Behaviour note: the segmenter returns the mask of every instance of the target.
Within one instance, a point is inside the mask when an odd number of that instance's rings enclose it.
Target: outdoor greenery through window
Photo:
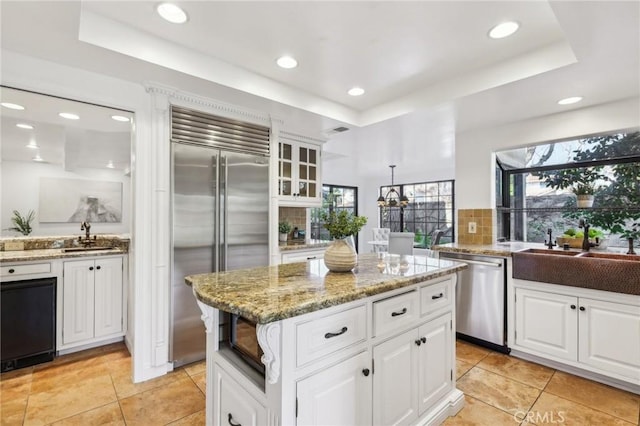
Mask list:
[[[640,132],[610,134],[570,141],[541,145],[497,153],[498,162],[497,175],[500,181],[497,193],[502,198],[497,200],[499,228],[505,238],[518,241],[544,242],[547,235],[547,230],[551,229],[554,237],[583,237],[578,225],[580,219],[584,219],[591,227],[590,236],[594,241],[597,236],[601,249],[609,246],[628,247],[628,238],[633,238],[637,244],[640,237]]]
[[[380,222],[380,227],[389,228],[393,232],[415,232],[415,242],[414,247],[423,248],[429,248],[432,244],[435,231],[440,230],[445,231],[439,243],[453,242],[454,236],[453,222],[454,202],[454,180],[448,180],[399,185],[393,185],[400,195],[409,198],[409,205],[403,209],[399,207],[381,207]],[[385,196],[392,186],[382,186],[380,190],[380,195]]]
[[[323,212],[328,213],[332,210],[338,213],[341,211],[346,211],[357,216],[357,188],[353,187],[333,185],[323,185],[322,190],[322,208],[311,208],[311,239],[330,240],[329,232],[324,227],[324,223],[322,220]],[[357,250],[357,237],[354,238]]]

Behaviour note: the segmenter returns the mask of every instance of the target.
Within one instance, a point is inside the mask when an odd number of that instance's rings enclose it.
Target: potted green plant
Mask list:
[[[284,242],[286,242],[288,238],[288,234],[291,232],[292,226],[288,221],[284,220],[285,221],[280,221],[278,226],[279,234],[279,241]]]
[[[595,185],[591,182],[577,182],[572,188],[572,192],[576,195],[577,199],[577,207],[582,208],[587,208],[592,207],[594,200],[594,196],[596,189]]]
[[[367,217],[354,215],[345,210],[343,210],[338,213],[332,210],[328,213],[324,212],[322,218],[324,225],[333,241],[325,252],[324,259],[324,263],[330,271],[337,272],[347,272],[352,270],[357,264],[357,255],[353,240],[353,235],[357,234],[367,222]]]
[[[35,217],[35,212],[31,209],[24,217],[16,210],[14,210],[11,220],[14,226],[7,229],[9,230],[18,232],[23,235],[28,236],[32,231],[31,223]]]

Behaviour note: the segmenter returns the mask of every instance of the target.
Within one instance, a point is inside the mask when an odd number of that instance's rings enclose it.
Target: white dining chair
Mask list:
[[[383,252],[387,252],[387,244],[375,244],[375,242],[383,242],[388,243],[390,231],[390,228],[372,228],[373,236],[373,251],[376,253]]]
[[[415,234],[412,232],[391,232],[389,235],[389,240],[388,251],[390,254],[411,255],[413,254],[413,246]]]

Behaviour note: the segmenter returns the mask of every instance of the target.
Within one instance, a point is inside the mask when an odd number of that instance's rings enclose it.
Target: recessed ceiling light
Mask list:
[[[489,33],[489,37],[496,39],[500,39],[511,35],[515,33],[519,28],[519,24],[514,21],[508,21],[510,22],[505,22],[497,25],[491,29]]]
[[[157,6],[157,12],[161,17],[169,22],[179,24],[185,23],[189,19],[185,11],[176,5],[171,3],[163,3]]]
[[[283,56],[279,58],[278,58],[276,62],[278,66],[283,67],[281,68],[289,69],[297,67],[298,63],[297,60],[292,57],[288,56]]]
[[[24,123],[19,123],[15,125],[17,126],[16,127],[23,129],[25,129],[32,130],[34,127],[32,125]]]
[[[360,96],[364,94],[365,92],[365,90],[359,87],[354,87],[350,89],[349,89],[347,93],[352,96]]]
[[[111,118],[116,121],[122,122],[126,122],[130,121],[129,117],[118,115],[112,115]]]
[[[33,149],[39,149],[39,147],[35,141],[36,140],[31,140],[27,146],[26,144],[26,148]]]
[[[2,102],[1,105],[7,108],[17,110],[23,110],[26,109],[22,106],[17,104],[6,102]]]
[[[80,117],[76,114],[64,112],[63,113],[59,113],[59,116],[66,119],[74,120],[78,120]]]
[[[37,155],[36,153],[36,156],[32,158],[33,161],[40,162],[44,162],[44,159],[40,156],[39,152]]]
[[[113,161],[111,160],[109,160],[106,166],[108,168],[113,169],[114,167]]]
[[[584,98],[577,96],[575,97],[570,97],[562,99],[557,102],[560,105],[566,105],[573,104],[579,102]]]

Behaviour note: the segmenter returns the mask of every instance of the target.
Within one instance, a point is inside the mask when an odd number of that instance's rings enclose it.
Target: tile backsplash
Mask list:
[[[463,244],[473,244],[484,245],[493,243],[493,233],[494,213],[494,209],[458,209],[458,225],[457,229],[458,243]],[[469,233],[469,223],[476,223],[476,233]]]
[[[289,235],[289,239],[293,237],[293,229],[297,227],[300,230],[306,230],[307,216],[307,208],[299,207],[279,207],[279,222],[286,220],[292,225],[292,230]]]

